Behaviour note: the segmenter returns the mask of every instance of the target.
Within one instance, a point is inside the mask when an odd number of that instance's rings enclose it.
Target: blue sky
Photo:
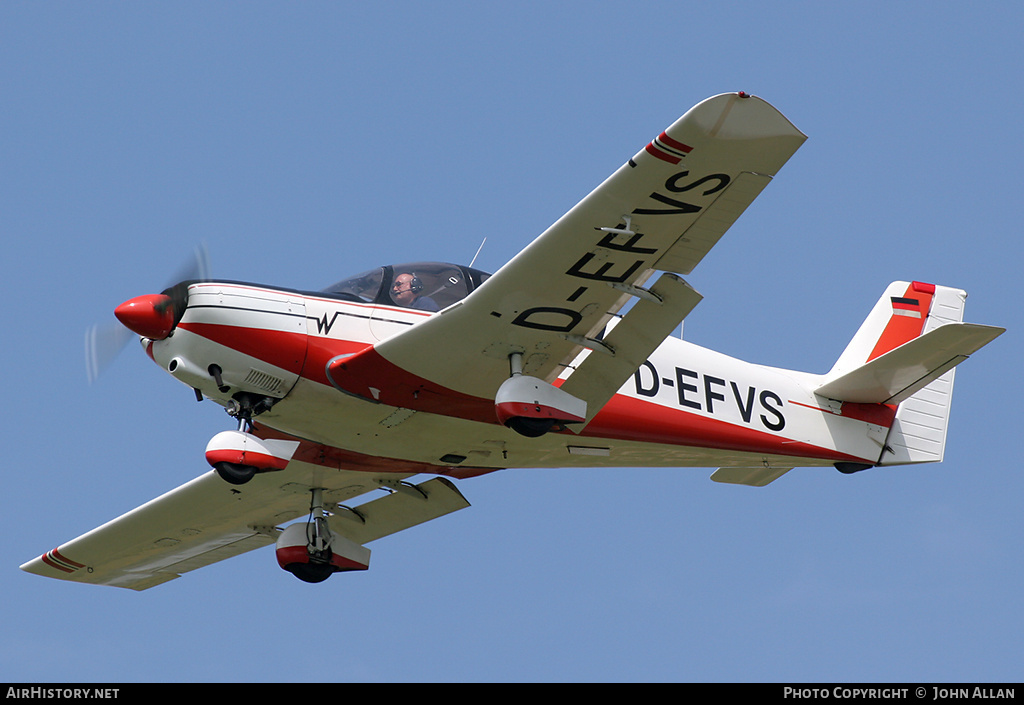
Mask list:
[[[6,3],[0,4],[0,210],[5,380],[5,536],[0,549],[0,681],[1020,681],[1024,661],[1022,472],[1020,244],[1022,9],[1013,3],[417,3]],[[763,490],[713,484],[704,469],[509,470],[458,484],[473,508],[375,543],[372,569],[309,587],[279,570],[269,548],[225,562],[144,593],[50,581],[18,571],[19,564],[205,471],[202,453],[209,436],[232,425],[217,406],[199,403],[133,346],[91,387],[85,380],[82,332],[128,297],[159,290],[198,242],[207,243],[216,276],[312,290],[381,263],[420,260],[468,262],[486,236],[477,266],[493,272],[688,108],[705,97],[734,89],[755,93],[779,107],[810,139],[688,280],[706,297],[686,322],[686,338],[747,360],[814,372],[826,372],[889,281],[912,278],[968,290],[967,320],[1008,327],[1008,332],[959,368],[945,463],[844,476],[831,470],[796,470]]]

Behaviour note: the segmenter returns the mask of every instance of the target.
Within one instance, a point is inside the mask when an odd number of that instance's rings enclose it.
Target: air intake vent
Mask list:
[[[251,369],[244,381],[244,385],[254,387],[269,394],[283,394],[285,383],[282,379],[259,370]]]

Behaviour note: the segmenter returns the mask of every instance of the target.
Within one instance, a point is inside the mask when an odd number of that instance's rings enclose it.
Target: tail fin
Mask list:
[[[931,305],[939,287],[918,282],[895,282],[889,285],[830,372],[828,377],[833,378],[853,370],[870,361],[921,335],[930,316]],[[954,312],[945,312],[952,317],[943,322],[962,321],[963,305],[962,299],[959,304],[959,316]],[[960,293],[965,299],[965,293],[943,287],[944,291]]]
[[[844,402],[900,404],[891,427],[878,465],[888,465],[942,461],[951,400],[955,366],[1002,333],[1006,329],[962,323],[966,291],[916,282],[897,282],[890,285],[815,394]]]

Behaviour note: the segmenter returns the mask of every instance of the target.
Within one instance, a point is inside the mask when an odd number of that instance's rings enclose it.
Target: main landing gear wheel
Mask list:
[[[234,485],[242,485],[248,482],[254,477],[258,470],[257,468],[252,466],[226,462],[219,462],[213,467],[220,477],[227,482]]]
[[[549,432],[554,426],[555,420],[550,418],[511,417],[506,423],[509,428],[526,437],[534,438],[542,436]]]
[[[336,568],[329,563],[311,563],[293,563],[284,567],[287,571],[291,573],[300,580],[307,583],[319,583],[324,581],[336,572]]]

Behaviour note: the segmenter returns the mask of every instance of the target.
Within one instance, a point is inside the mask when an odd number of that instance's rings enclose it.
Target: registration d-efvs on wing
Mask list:
[[[493,416],[493,399],[509,375],[509,357],[520,355],[523,373],[552,383],[586,346],[615,354],[596,340],[601,329],[630,301],[638,297],[651,298],[645,285],[655,269],[687,275],[806,139],[781,113],[760,98],[735,93],[715,96],[694,107],[639,152],[465,300],[439,315],[352,357],[336,360],[329,372],[332,383],[347,392],[397,406],[476,419]],[[697,302],[691,296],[670,305],[674,319],[666,327],[670,332]],[[442,350],[454,340],[460,341],[460,356],[424,355],[424,351]],[[629,373],[605,392],[610,397]]]

